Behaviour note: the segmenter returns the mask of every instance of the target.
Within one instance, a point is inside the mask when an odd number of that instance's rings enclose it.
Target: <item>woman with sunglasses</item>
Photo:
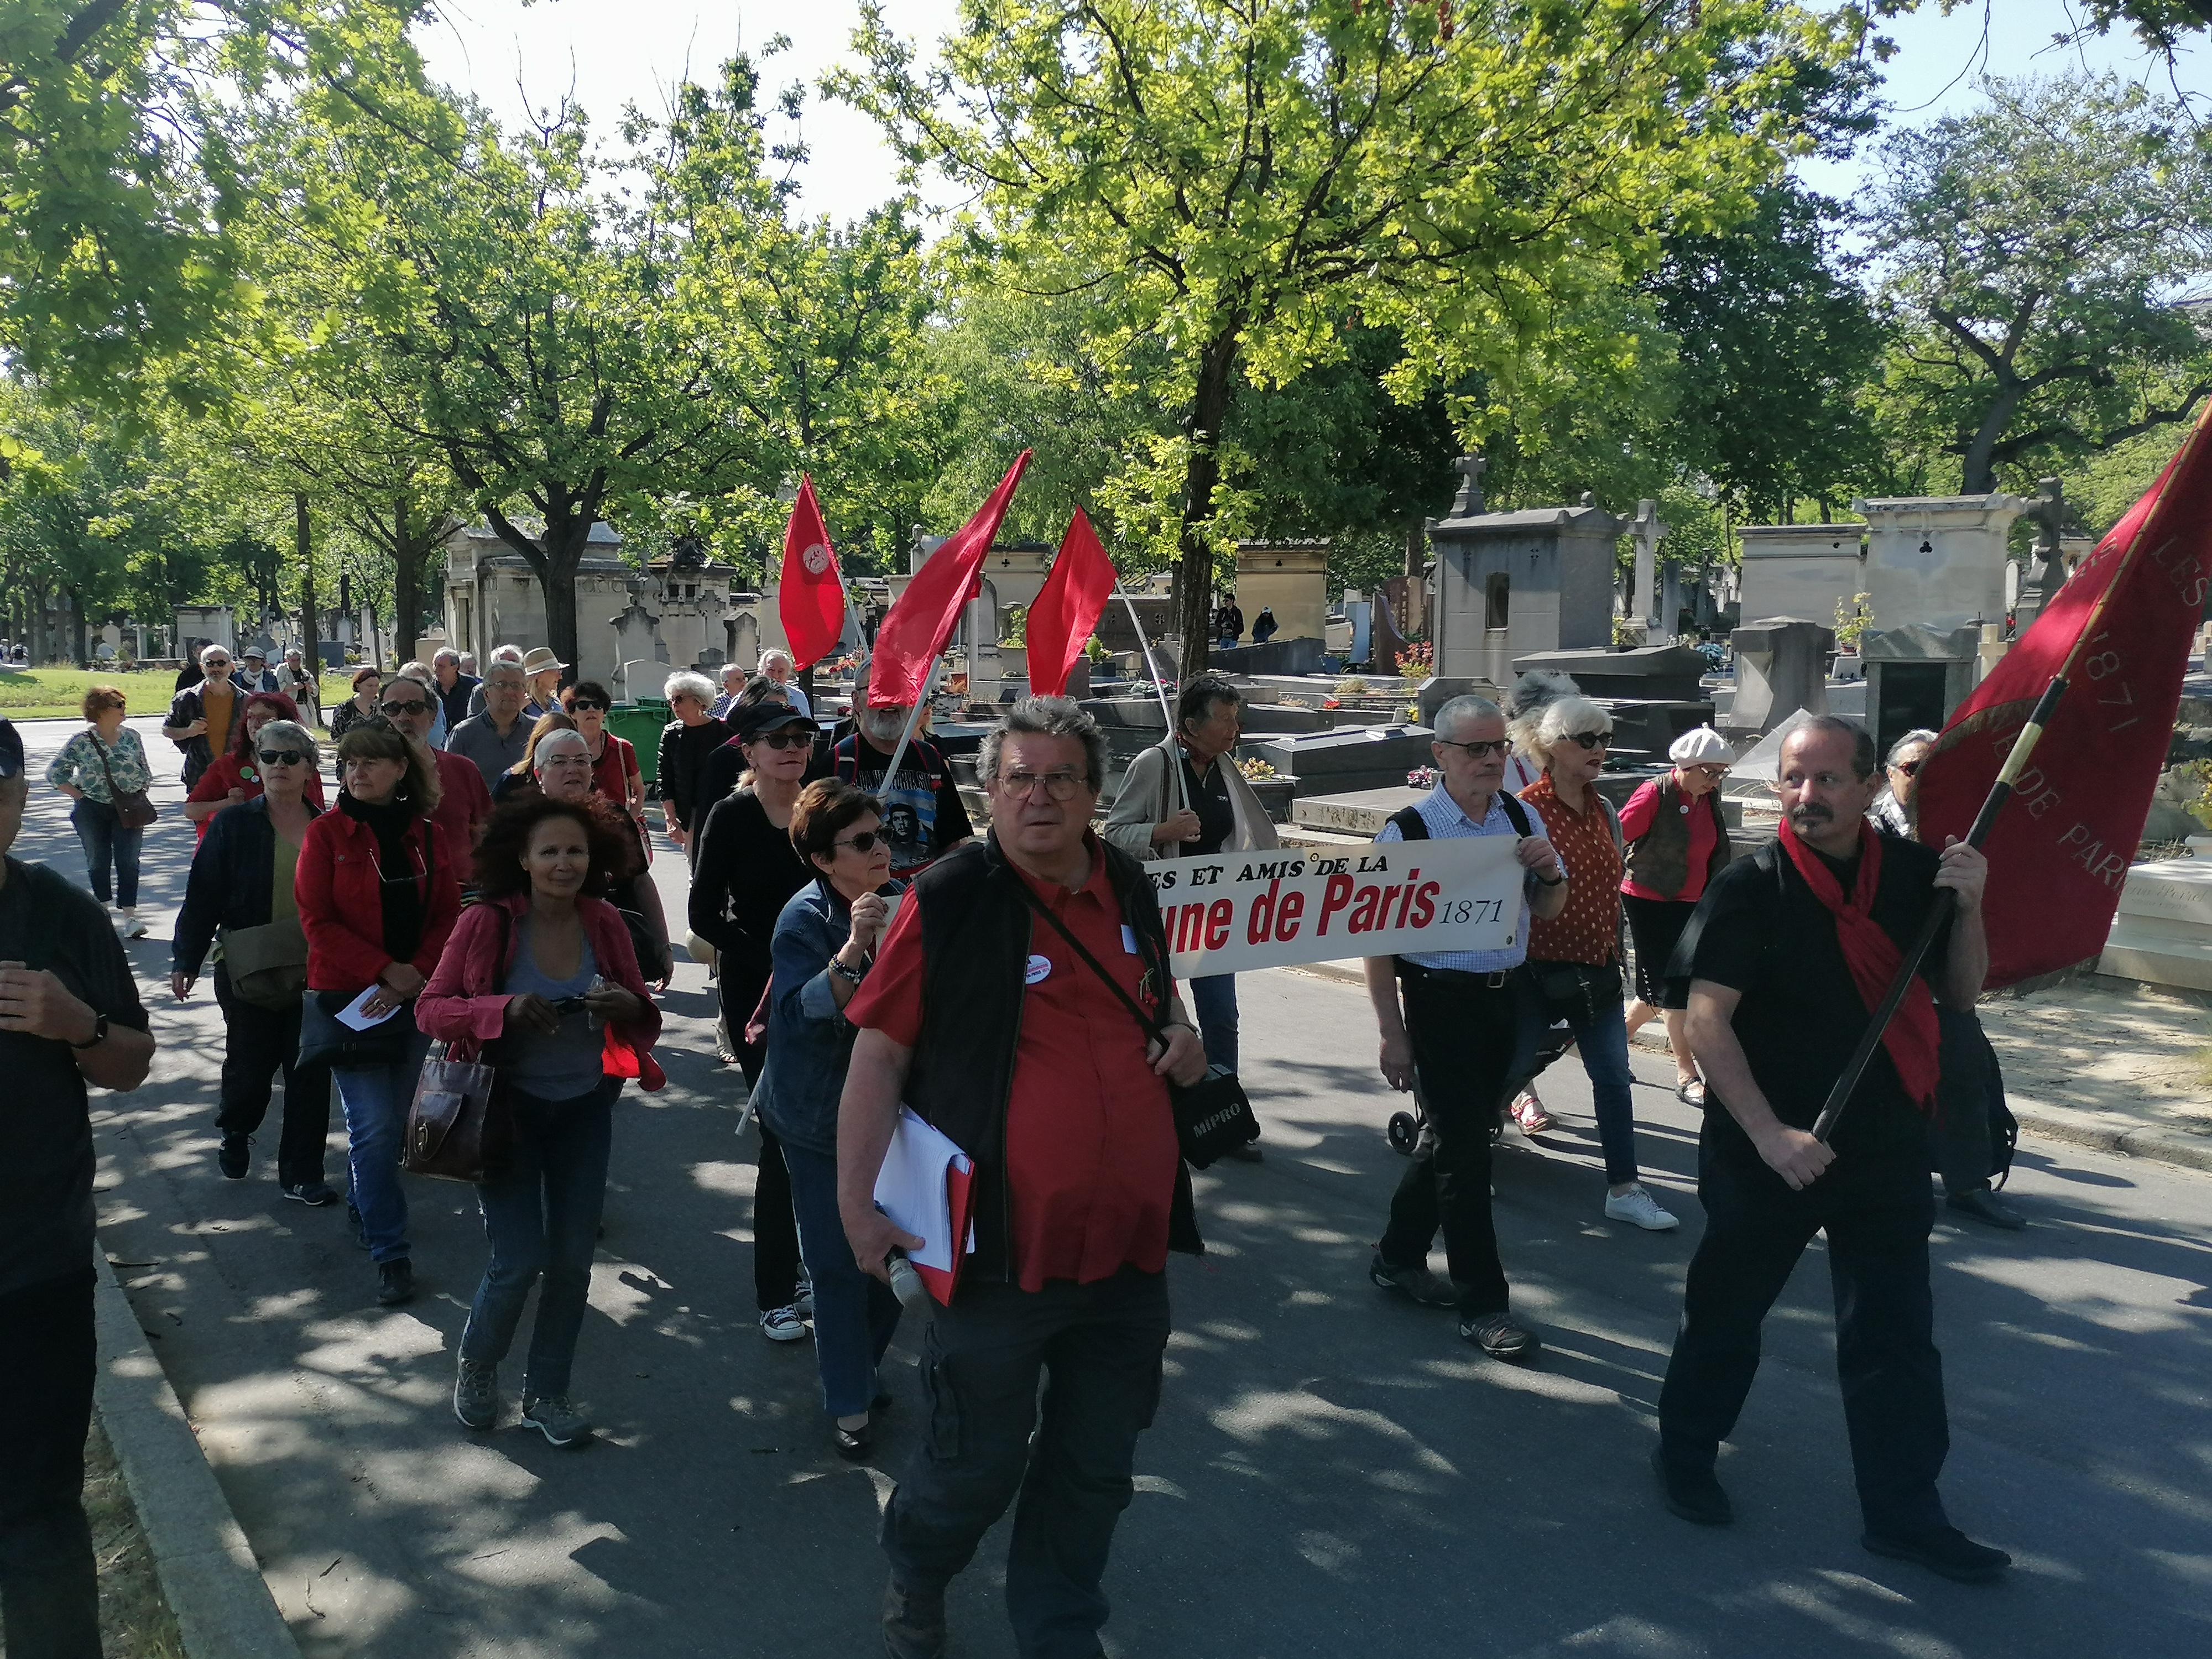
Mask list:
[[[592,762],[594,790],[607,799],[643,830],[645,798],[641,771],[633,744],[606,730],[606,717],[612,706],[612,697],[603,684],[580,680],[562,693],[562,704],[584,737]]]
[[[1534,1043],[1555,1020],[1567,1023],[1590,1084],[1609,1189],[1602,1206],[1605,1217],[1651,1231],[1670,1230],[1679,1224],[1642,1186],[1634,1142],[1632,1084],[1625,1023],[1620,954],[1622,835],[1611,805],[1595,788],[1612,742],[1613,719],[1601,706],[1578,694],[1550,701],[1522,744],[1543,773],[1519,798],[1538,809],[1569,881],[1567,902],[1556,916],[1533,918],[1528,940],[1524,1040]]]
[[[270,719],[258,726],[254,797],[220,810],[204,827],[174,933],[170,985],[178,1001],[188,1000],[215,939],[299,921],[294,878],[309,826],[320,814],[317,745],[303,725],[289,719]],[[337,1194],[325,1183],[325,1156],[330,1121],[330,1069],[319,1064],[297,1066],[302,1009],[296,992],[283,1007],[240,995],[227,963],[219,956],[213,969],[214,993],[223,1018],[225,1043],[217,1121],[219,1171],[228,1180],[244,1179],[251,1170],[252,1136],[265,1119],[276,1074],[283,1074],[284,1103],[276,1167],[283,1196],[313,1207],[334,1203]]]
[[[733,722],[746,767],[736,792],[712,806],[701,830],[689,899],[689,927],[718,952],[720,994],[727,1036],[721,1059],[739,1064],[750,1091],[759,1085],[767,1050],[747,1030],[763,1001],[772,975],[772,941],[779,915],[788,900],[814,877],[815,869],[792,844],[791,828],[811,754],[816,727],[811,719],[781,702],[765,701],[737,711]],[[763,1121],[754,1210],[756,1294],[763,1334],[774,1341],[793,1341],[806,1334],[798,1291],[799,1254],[785,1160],[774,1127]]]
[[[195,823],[198,839],[204,843],[213,819],[224,809],[258,797],[264,787],[254,762],[259,733],[273,720],[300,724],[300,714],[293,699],[283,693],[260,692],[248,696],[233,744],[212,763],[191,791],[183,808],[185,817]],[[319,774],[311,773],[305,789],[305,797],[319,812],[325,805]],[[311,766],[317,757],[311,746],[309,756]]]
[[[47,768],[47,782],[73,801],[70,817],[85,854],[91,891],[104,908],[114,898],[117,920],[126,939],[145,938],[149,929],[137,913],[143,828],[122,823],[114,794],[146,791],[150,786],[150,767],[139,736],[126,726],[127,701],[123,690],[109,684],[92,686],[81,701],[81,714],[88,725],[67,740]]]
[[[1702,1107],[1705,1091],[1688,1046],[1684,1009],[1664,1008],[1667,963],[1708,882],[1729,862],[1731,848],[1717,787],[1733,764],[1735,752],[1709,725],[1683,734],[1669,746],[1670,772],[1640,786],[1620,811],[1621,830],[1628,844],[1621,893],[1635,953],[1637,999],[1626,1012],[1628,1037],[1655,1016],[1662,1017],[1677,1072],[1677,1098]]]
[[[433,822],[440,800],[439,775],[432,752],[381,715],[355,726],[337,744],[342,792],[336,807],[307,826],[297,865],[295,891],[307,942],[310,1010],[303,1005],[303,1056],[314,1046],[338,1049],[331,1064],[349,1140],[349,1215],[379,1270],[378,1301],[387,1307],[410,1300],[414,1291],[406,1200],[398,1165],[404,1122],[429,1041],[416,1026],[411,1005],[438,962],[459,911],[459,864],[469,849],[453,846]],[[360,1012],[378,1024],[352,1036],[335,1018],[366,992]]]
[[[814,1299],[814,1330],[824,1408],[832,1419],[833,1447],[841,1457],[859,1461],[871,1450],[871,1413],[890,1403],[877,1371],[899,1322],[900,1304],[887,1285],[859,1268],[838,1209],[836,1143],[839,1105],[856,1034],[843,1012],[863,981],[903,884],[890,878],[890,850],[876,800],[853,785],[824,779],[805,787],[791,813],[788,839],[817,872],[785,905],[774,927],[766,1064],[753,1098],[759,1115],[781,1141]]]

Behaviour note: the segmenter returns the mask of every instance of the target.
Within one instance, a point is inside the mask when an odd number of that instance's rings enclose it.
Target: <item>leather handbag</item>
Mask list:
[[[117,787],[105,748],[95,734],[91,739],[106,779],[112,807],[121,825],[126,828],[145,828],[158,821],[160,814],[144,790],[125,792]]]
[[[223,936],[223,964],[233,994],[251,1005],[272,1011],[284,1011],[296,1006],[307,988],[307,945],[301,921],[293,915],[259,927],[225,930]]]
[[[1236,1073],[1225,1067],[1210,1065],[1205,1076],[1190,1086],[1168,1083],[1170,1099],[1182,1159],[1194,1169],[1203,1170],[1238,1147],[1260,1139],[1261,1127]],[[1060,921],[1023,882],[1021,896],[1063,939],[1127,1009],[1148,1036],[1166,1043],[1164,1027],[1146,1015],[1137,1002]]]
[[[447,1045],[435,1044],[423,1063],[408,1115],[401,1158],[402,1167],[407,1173],[478,1184],[502,1166],[511,1154],[514,1138],[513,1114],[494,1066],[481,1060],[452,1060]]]
[[[335,1018],[360,994],[348,992],[320,992],[310,989],[302,994],[300,1045],[295,1065],[300,1069],[319,1065],[344,1069],[358,1069],[392,1065],[402,1059],[416,1032],[411,1004],[404,1004],[388,1018],[365,1030],[356,1030]]]

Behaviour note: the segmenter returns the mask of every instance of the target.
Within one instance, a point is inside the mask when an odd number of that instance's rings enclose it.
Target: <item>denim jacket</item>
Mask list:
[[[770,945],[773,966],[764,1070],[752,1097],[754,1106],[774,1134],[789,1143],[830,1157],[836,1154],[838,1108],[857,1031],[835,1002],[829,963],[850,938],[850,906],[819,877],[793,895],[779,915]],[[878,890],[887,898],[903,892],[906,884],[894,879]]]

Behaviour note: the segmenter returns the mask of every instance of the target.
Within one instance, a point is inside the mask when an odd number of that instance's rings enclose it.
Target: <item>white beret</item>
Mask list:
[[[1710,726],[1700,726],[1676,738],[1668,750],[1669,759],[1678,765],[1717,763],[1732,767],[1736,757],[1735,750],[1721,735]]]

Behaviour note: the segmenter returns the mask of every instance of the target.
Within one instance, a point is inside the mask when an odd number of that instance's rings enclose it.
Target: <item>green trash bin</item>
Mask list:
[[[629,741],[636,751],[642,779],[649,786],[657,781],[658,750],[661,732],[673,716],[671,706],[665,699],[648,696],[631,702],[617,703],[607,715],[606,730]]]

